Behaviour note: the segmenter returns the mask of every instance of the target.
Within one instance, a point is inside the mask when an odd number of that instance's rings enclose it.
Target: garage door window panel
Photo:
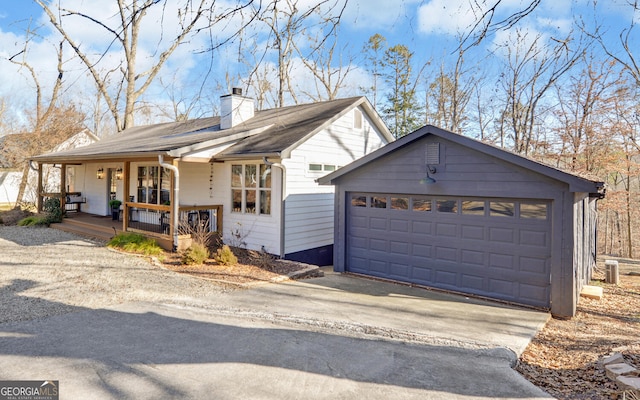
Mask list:
[[[409,202],[409,198],[405,197],[391,197],[391,209],[396,210],[408,210]]]
[[[366,199],[367,200],[366,196],[357,195],[353,195],[351,198],[351,205],[354,207],[366,207],[367,205]]]
[[[543,203],[520,203],[520,218],[527,219],[547,220],[547,204]]]
[[[372,208],[377,208],[386,209],[387,207],[387,197],[381,196],[372,196],[371,199],[371,203],[370,203]]]
[[[436,203],[437,211],[443,213],[457,213],[458,211],[458,201],[456,200],[446,200],[442,199],[444,200],[437,200]]]
[[[485,202],[476,200],[466,200],[462,202],[462,214],[467,215],[485,216]]]
[[[412,198],[412,209],[413,211],[422,212],[430,212],[432,209],[432,200],[429,198]]]
[[[515,203],[511,202],[490,201],[490,216],[495,217],[515,217]]]

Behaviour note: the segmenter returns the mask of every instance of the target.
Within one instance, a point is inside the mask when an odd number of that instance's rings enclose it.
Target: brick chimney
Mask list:
[[[254,116],[254,103],[253,99],[242,96],[242,88],[232,88],[232,94],[221,96],[221,112],[220,129],[229,129],[248,120]]]

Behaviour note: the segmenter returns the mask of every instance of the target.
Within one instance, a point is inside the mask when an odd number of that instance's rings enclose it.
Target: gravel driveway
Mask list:
[[[179,304],[190,299],[207,296],[229,290],[210,282],[166,270],[153,265],[144,258],[119,253],[108,249],[102,244],[93,242],[68,233],[48,228],[31,228],[11,226],[0,226],[0,313],[0,322],[29,320],[47,316],[72,312],[78,307],[98,309],[133,301],[147,301]]]

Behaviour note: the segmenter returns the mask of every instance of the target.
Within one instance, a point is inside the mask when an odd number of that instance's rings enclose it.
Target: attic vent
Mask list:
[[[440,164],[440,147],[439,143],[428,143],[426,147],[426,164],[433,165]]]

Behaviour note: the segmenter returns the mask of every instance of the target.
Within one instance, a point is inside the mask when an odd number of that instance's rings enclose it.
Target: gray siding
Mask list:
[[[335,233],[334,255],[335,269],[344,272],[346,264],[346,245],[348,192],[367,192],[420,194],[436,196],[465,196],[491,198],[534,199],[544,200],[550,202],[551,234],[551,287],[550,300],[552,314],[560,316],[571,316],[575,314],[575,303],[582,283],[575,284],[574,243],[576,236],[574,229],[574,194],[570,192],[568,184],[511,163],[433,135],[428,135],[366,164],[335,179],[337,208],[334,221],[338,228]],[[437,182],[433,184],[421,183],[426,176],[426,153],[427,143],[440,143],[440,158],[438,163],[431,165],[436,168],[436,173],[431,175]],[[583,259],[594,250],[591,245],[580,249]],[[580,272],[586,280],[588,264],[580,264],[585,266]],[[592,226],[585,225],[584,229],[592,230]]]

